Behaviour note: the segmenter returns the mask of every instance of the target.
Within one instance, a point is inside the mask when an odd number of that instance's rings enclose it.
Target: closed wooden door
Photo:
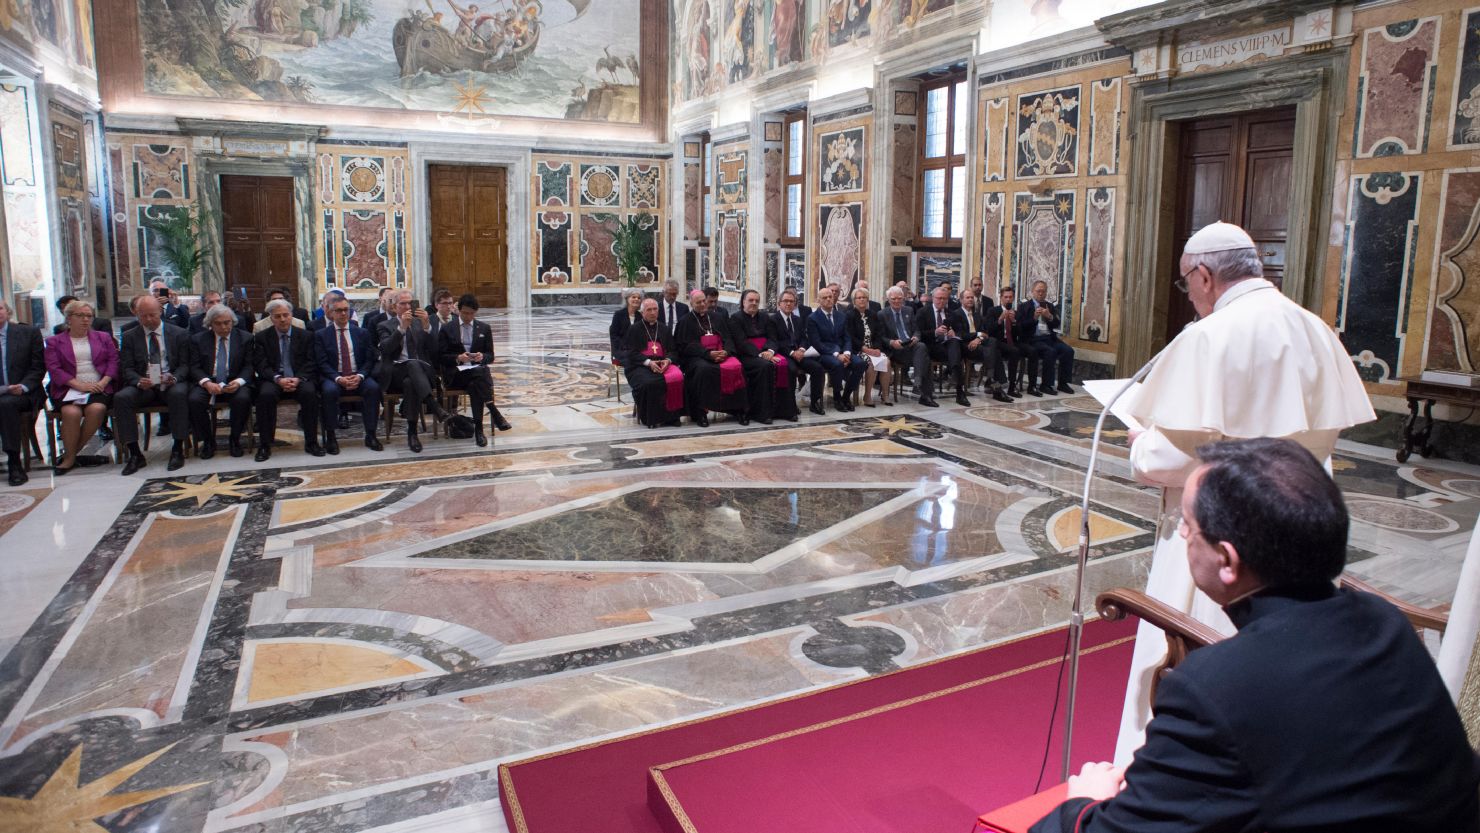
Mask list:
[[[447,288],[455,295],[472,292],[484,307],[506,307],[508,303],[507,280],[507,191],[506,170],[500,167],[431,165],[429,171],[432,246],[431,255],[433,288]]]
[[[1289,203],[1295,120],[1294,107],[1288,107],[1186,122],[1181,124],[1174,240],[1175,257],[1165,281],[1164,297],[1167,301],[1167,341],[1175,337],[1196,315],[1189,297],[1173,286],[1180,276],[1180,255],[1188,238],[1203,226],[1220,220],[1241,225],[1253,238],[1264,265],[1264,276],[1278,286],[1282,284],[1289,223]]]
[[[226,290],[235,293],[244,293],[250,308],[259,310],[265,302],[267,292],[274,287],[285,288],[297,304],[298,272],[294,215],[293,180],[289,177],[224,175],[220,177],[223,233],[223,255]]]

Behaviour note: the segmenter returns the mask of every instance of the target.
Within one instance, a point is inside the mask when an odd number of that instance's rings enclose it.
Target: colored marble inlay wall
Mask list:
[[[840,282],[845,294],[851,292],[856,282],[869,277],[865,253],[870,232],[867,207],[872,187],[863,174],[871,163],[873,114],[865,112],[842,118],[830,118],[825,114],[811,123],[808,222],[812,224],[807,235],[808,260],[812,264],[805,303],[816,306],[816,291],[830,282]]]
[[[713,283],[724,293],[736,293],[753,286],[748,271],[747,249],[749,226],[748,208],[750,179],[748,137],[741,137],[713,146],[714,194],[714,212],[711,240]]]
[[[978,172],[974,241],[965,248],[976,260],[967,268],[995,298],[994,287],[1011,284],[1022,299],[1035,280],[1048,282],[1048,298],[1060,306],[1063,336],[1070,344],[1106,354],[1118,338],[1115,314],[1124,240],[1117,221],[1123,208],[1125,135],[1130,93],[1124,79],[1130,68],[1129,60],[1116,58],[1043,76],[985,84],[978,89],[978,145],[982,150]]]
[[[649,256],[638,272],[638,286],[650,286],[666,278],[663,230],[666,226],[666,174],[668,166],[665,161],[599,157],[557,157],[536,155],[533,159],[531,189],[533,219],[530,230],[533,271],[531,285],[534,292],[583,286],[625,286],[614,245],[617,226],[637,216],[642,231],[647,235]]]
[[[139,134],[110,131],[105,135],[113,181],[114,272],[118,299],[126,299],[144,290],[154,278],[178,286],[180,278],[159,253],[159,243],[155,234],[143,225],[143,221],[187,209],[197,196],[193,179],[196,167],[192,150],[187,139],[177,136]]]
[[[1322,315],[1336,326],[1371,392],[1391,395],[1400,389],[1398,379],[1416,377],[1425,369],[1478,374],[1476,342],[1480,335],[1480,306],[1475,241],[1480,185],[1475,149],[1480,147],[1480,7],[1465,8],[1452,0],[1421,0],[1357,10],[1353,20],[1354,41],[1345,112],[1338,135],[1349,138],[1339,142],[1331,208],[1345,229],[1328,249]]]
[[[84,124],[82,116],[53,102],[50,112],[51,141],[61,257],[56,270],[58,280],[67,291],[85,297],[92,297],[87,290],[96,280],[95,264],[100,262],[94,258],[95,219],[101,221],[90,188],[95,191],[97,161],[89,156],[96,146],[86,140],[90,127]]]
[[[7,243],[5,258],[11,282],[10,293],[24,293],[40,289],[44,282],[42,251],[47,243],[39,209],[42,196],[40,169],[41,150],[36,146],[35,129],[37,122],[34,89],[27,85],[0,84],[0,189],[3,193]]]
[[[408,151],[403,148],[321,145],[317,146],[314,169],[314,243],[317,292],[337,287],[361,295],[373,295],[382,287],[407,287],[411,285],[410,267],[412,230],[409,196],[412,188]]]

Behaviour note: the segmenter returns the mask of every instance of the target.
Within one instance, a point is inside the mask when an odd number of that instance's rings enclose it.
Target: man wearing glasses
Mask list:
[[[1187,242],[1180,263],[1181,282],[1201,319],[1168,344],[1138,392],[1133,390],[1128,411],[1139,424],[1131,426],[1131,460],[1136,480],[1163,487],[1162,510],[1146,593],[1226,634],[1233,627],[1216,603],[1197,590],[1187,566],[1186,541],[1176,533],[1184,483],[1197,465],[1196,448],[1221,440],[1266,437],[1293,439],[1327,466],[1340,431],[1376,417],[1346,348],[1324,320],[1285,297],[1263,274],[1263,266],[1251,237],[1240,227],[1218,221],[1197,232]],[[1138,633],[1115,762],[1123,765],[1142,743],[1150,711],[1150,690],[1155,669],[1160,666],[1167,647],[1160,631],[1143,623]]]

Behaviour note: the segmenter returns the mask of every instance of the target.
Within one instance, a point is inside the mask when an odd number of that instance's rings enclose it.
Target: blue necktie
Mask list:
[[[228,368],[227,342],[225,338],[218,337],[216,349],[215,362],[215,371],[216,381],[220,384],[225,384],[227,380]]]
[[[290,335],[280,335],[281,375],[286,378],[293,378],[293,373],[290,358]]]

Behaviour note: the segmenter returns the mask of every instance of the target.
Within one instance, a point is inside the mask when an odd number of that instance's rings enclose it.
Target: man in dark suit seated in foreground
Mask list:
[[[1291,440],[1260,439],[1217,443],[1198,450],[1203,464],[1188,478],[1181,506],[1190,570],[1198,587],[1225,608],[1239,633],[1193,653],[1160,681],[1145,743],[1125,770],[1093,762],[1069,780],[1069,799],[1032,827],[1030,833],[1192,833],[1196,831],[1254,833],[1476,833],[1480,825],[1480,764],[1431,658],[1402,613],[1373,595],[1337,589],[1333,582],[1344,568],[1349,521],[1340,492],[1313,456]]]

